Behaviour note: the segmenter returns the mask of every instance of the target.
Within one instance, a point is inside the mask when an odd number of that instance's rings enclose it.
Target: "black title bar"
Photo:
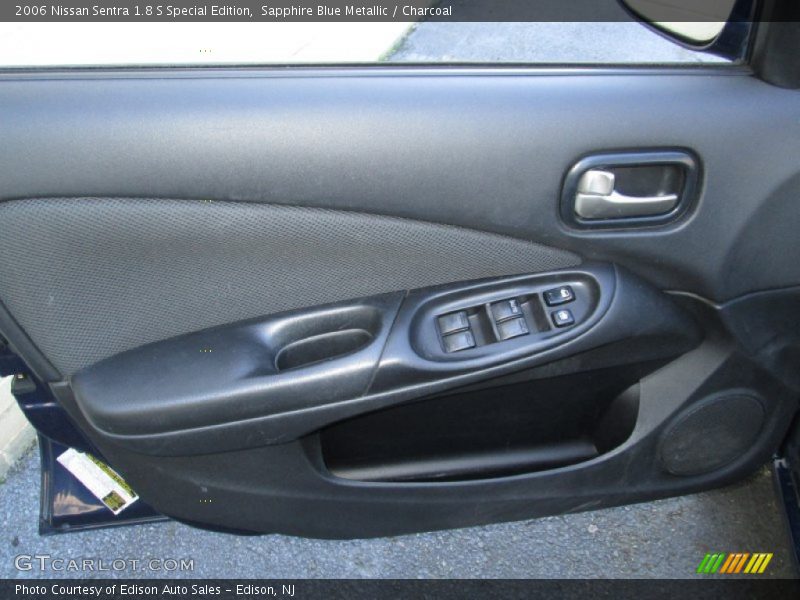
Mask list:
[[[657,583],[645,580],[284,580],[111,580],[107,579],[39,580],[0,580],[0,593],[4,599],[54,600],[273,600],[360,599],[389,598],[396,600],[417,600],[421,598],[454,599],[477,598],[484,600],[495,598],[519,599],[544,598],[550,600],[595,598],[599,599],[644,598],[662,600],[673,600],[677,597],[690,597],[694,600],[777,598],[796,598],[800,592],[800,582],[793,580],[753,579],[734,577],[728,579],[684,580],[662,580]]]

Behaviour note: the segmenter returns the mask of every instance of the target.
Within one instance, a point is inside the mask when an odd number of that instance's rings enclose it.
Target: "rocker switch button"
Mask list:
[[[564,286],[546,291],[543,294],[545,301],[548,306],[556,306],[571,302],[576,298],[572,288],[569,286]]]
[[[438,325],[440,333],[444,336],[459,331],[469,329],[469,323],[466,311],[459,311],[438,317]]]
[[[499,323],[506,320],[519,317],[523,315],[521,307],[516,299],[511,299],[493,303],[491,306],[491,311],[495,322]]]
[[[445,351],[448,353],[456,352],[475,347],[475,339],[470,329],[445,336],[442,337]]]
[[[526,322],[524,318],[521,317],[513,319],[507,320],[497,324],[497,328],[501,342],[507,340],[524,335],[528,334],[529,330]]]
[[[555,326],[558,327],[563,327],[571,325],[575,322],[574,318],[570,310],[565,309],[561,309],[552,313],[551,317]]]

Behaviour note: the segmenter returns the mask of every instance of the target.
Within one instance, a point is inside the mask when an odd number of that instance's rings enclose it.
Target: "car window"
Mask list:
[[[639,22],[615,0],[571,3],[591,7],[591,12],[575,12],[576,21],[553,21],[549,11],[560,5],[554,0],[536,2],[537,11],[524,13],[525,20],[513,21],[515,13],[501,13],[495,22],[473,20],[493,15],[491,0],[457,0],[453,2],[416,2],[451,11],[444,16],[416,14],[398,19],[344,21],[319,16],[310,21],[290,16],[277,22],[271,5],[254,3],[245,16],[206,22],[191,22],[194,13],[185,13],[170,5],[134,5],[138,11],[161,15],[159,22],[145,16],[122,23],[123,17],[95,15],[102,3],[72,3],[84,6],[88,12],[74,13],[78,8],[55,5],[14,5],[13,19],[0,23],[0,67],[135,65],[235,65],[397,63],[640,64],[726,63],[726,59],[684,47]],[[324,3],[314,3],[317,11],[327,7]],[[586,20],[587,15],[605,20]],[[399,15],[408,9],[402,4]],[[699,24],[707,31],[710,24]],[[540,13],[542,20],[531,19]],[[569,15],[561,9],[558,16]],[[311,6],[299,1],[297,6]]]

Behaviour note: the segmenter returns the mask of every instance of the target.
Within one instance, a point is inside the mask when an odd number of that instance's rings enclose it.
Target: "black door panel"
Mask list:
[[[290,441],[342,419],[424,397],[434,393],[616,344],[635,346],[644,339],[651,347],[646,360],[667,359],[684,353],[699,343],[700,335],[693,321],[664,296],[634,277],[602,264],[587,269],[458,286],[454,285],[390,295],[280,315],[192,334],[123,353],[78,372],[71,380],[79,408],[97,434],[132,451],[160,455],[183,455],[232,450]],[[530,328],[527,334],[503,340],[494,331],[484,345],[458,352],[446,352],[437,328],[437,315],[473,305],[486,312],[472,322],[473,332],[478,319],[491,319],[491,303],[510,297],[525,298],[543,314],[516,317]],[[547,309],[542,292],[567,283],[575,290],[575,298],[567,304]],[[643,352],[621,350],[594,368],[643,362]],[[560,329],[550,323],[551,316],[564,309],[576,312],[576,323]],[[348,346],[330,342],[335,333],[362,341]],[[300,361],[283,365],[285,353],[299,347]],[[312,360],[302,359],[310,351]]]
[[[282,311],[421,286],[502,275],[554,269],[578,264],[580,259],[572,253],[521,240],[460,228],[367,214],[255,203],[105,198],[55,198],[0,203],[0,276],[4,306],[63,377],[108,356],[140,345],[213,326]]]
[[[729,342],[715,337],[657,371],[658,363],[630,364],[615,373],[591,369],[592,359],[560,362],[484,383],[483,392],[471,388],[450,396],[436,396],[399,408],[407,413],[366,416],[293,442],[237,451],[188,456],[157,456],[134,453],[94,436],[105,456],[126,475],[142,497],[164,513],[187,521],[241,530],[277,532],[318,537],[369,537],[440,528],[457,527],[598,508],[698,490],[733,482],[768,460],[796,408],[795,395],[747,360],[737,356]],[[719,392],[740,395],[746,390],[763,408],[764,419],[751,425],[755,440],[728,462],[713,465],[713,470],[689,476],[672,475],[660,455],[666,429],[690,407]],[[440,410],[449,412],[449,430],[438,436],[429,429],[446,421]],[[77,410],[66,386],[58,390],[63,404]],[[577,378],[556,375],[574,369],[577,361],[583,375]],[[89,430],[79,411],[72,414]],[[503,420],[502,409],[513,409]],[[707,459],[708,447],[697,458]],[[581,395],[569,391],[578,385]]]
[[[731,482],[760,466],[777,447],[797,406],[796,286],[800,283],[797,198],[800,180],[797,94],[756,80],[742,67],[719,69],[526,69],[152,70],[0,74],[0,333],[31,370],[30,415],[65,411],[93,448],[129,480],[145,501],[166,515],[207,526],[330,537],[383,535],[581,510],[691,491]],[[654,151],[671,160],[644,164],[592,163],[597,181],[582,184],[567,177],[572,167],[592,155],[654,156]],[[594,195],[582,217],[606,219],[600,228],[575,217],[577,193]],[[643,205],[647,214],[603,212],[605,201]],[[42,417],[40,430],[64,443]]]
[[[734,257],[760,255],[767,223],[780,225],[780,234],[795,230],[799,217],[789,204],[800,184],[797,161],[800,139],[787,125],[799,119],[796,92],[772,87],[733,67],[724,69],[598,70],[555,71],[356,69],[341,71],[124,71],[116,74],[4,75],[2,85],[4,117],[0,126],[0,174],[3,199],[50,197],[122,197],[230,200],[333,208],[411,218],[493,232],[564,248],[588,258],[619,263],[666,289],[688,290],[720,302],[748,291],[800,282],[797,261],[737,262],[734,278],[724,269]],[[660,148],[686,148],[698,154],[705,174],[698,211],[681,224],[654,232],[585,233],[563,227],[556,208],[565,172],[582,157],[606,151]],[[789,236],[775,235],[769,250],[777,256],[798,256]]]

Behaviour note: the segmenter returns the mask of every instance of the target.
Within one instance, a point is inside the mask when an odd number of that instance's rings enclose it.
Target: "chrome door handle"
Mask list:
[[[591,169],[583,174],[580,178],[574,204],[574,211],[580,217],[586,219],[602,219],[639,217],[664,214],[673,209],[678,204],[678,194],[670,194],[651,196],[628,196],[615,191],[615,174],[601,169]]]

